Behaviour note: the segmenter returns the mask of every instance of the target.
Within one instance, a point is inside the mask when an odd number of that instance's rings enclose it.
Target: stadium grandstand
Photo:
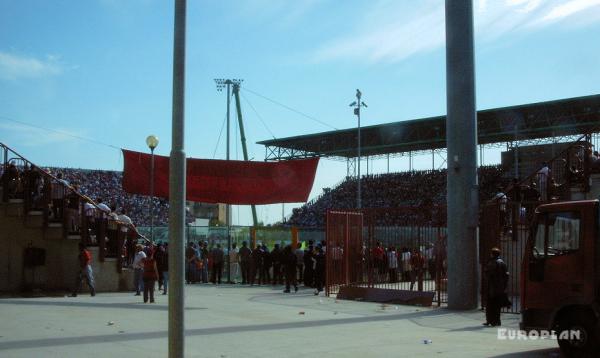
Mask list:
[[[69,184],[77,186],[80,193],[96,201],[101,200],[110,207],[114,207],[120,211],[121,209],[125,210],[136,226],[150,226],[150,222],[149,207],[154,209],[155,226],[168,226],[168,218],[169,204],[167,199],[159,198],[151,198],[147,196],[130,194],[125,192],[122,187],[122,177],[123,175],[121,171],[110,171],[83,169],[50,167],[46,171],[53,174],[61,173],[63,177]],[[15,197],[22,197],[23,193],[23,188],[16,187]],[[17,167],[20,173],[19,177],[23,177],[23,181],[25,181],[23,167]],[[194,221],[193,216],[188,212],[186,221],[190,222]],[[154,205],[151,205],[150,200],[154,200]]]
[[[550,161],[559,152],[581,137],[593,145],[597,140],[600,129],[600,94],[566,99],[478,111],[478,140],[481,161],[485,150],[506,147],[501,163],[479,167],[479,196],[481,202],[493,197],[499,187],[506,187],[513,179],[524,180],[538,168],[542,161]],[[353,128],[257,142],[265,146],[265,160],[284,160],[317,156],[347,162],[347,176],[337,187],[327,189],[320,195],[294,211],[286,224],[304,227],[324,227],[327,209],[351,209],[356,207],[357,181],[356,177],[357,129]],[[389,165],[389,157],[408,156],[411,164],[413,156],[429,154],[435,156],[446,150],[446,116],[434,117],[369,126],[361,128],[361,150],[363,158],[387,158]],[[368,174],[361,177],[363,208],[389,208],[401,206],[425,206],[445,204],[446,192],[445,160],[440,167],[425,171],[414,171],[411,166],[407,172],[378,174]],[[563,162],[555,161],[554,173],[564,173]],[[539,151],[545,145],[549,148],[545,153]]]

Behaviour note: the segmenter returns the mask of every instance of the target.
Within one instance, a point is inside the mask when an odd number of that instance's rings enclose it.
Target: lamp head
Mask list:
[[[153,151],[158,145],[159,143],[159,139],[155,135],[151,135],[146,138],[146,143],[149,148]]]

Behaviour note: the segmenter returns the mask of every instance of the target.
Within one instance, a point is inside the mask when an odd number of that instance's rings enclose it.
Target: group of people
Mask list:
[[[375,281],[379,283],[386,282],[390,283],[405,282],[410,282],[410,290],[414,289],[416,282],[419,291],[423,291],[423,280],[428,279],[435,280],[438,274],[442,277],[445,277],[446,262],[446,251],[443,238],[435,245],[429,243],[423,251],[418,248],[413,248],[403,247],[397,251],[395,246],[384,247],[380,242],[377,242],[375,247],[371,250],[371,259],[373,263],[373,268],[375,272]]]
[[[62,182],[69,183],[81,194],[90,198],[101,198],[118,208],[122,208],[127,212],[129,217],[140,226],[150,226],[150,209],[154,218],[154,224],[158,226],[168,226],[168,217],[169,205],[167,199],[126,193],[122,188],[122,172],[116,171],[91,170],[64,168],[49,168],[43,169],[44,172],[55,176],[59,181],[53,180],[42,173],[42,169],[27,164],[19,165],[10,162],[5,169],[1,167],[2,173],[0,184],[6,186],[5,194],[7,198],[24,199],[29,199],[33,209],[41,209],[44,204],[43,196],[46,192],[50,193],[53,204],[53,217],[59,219],[62,206],[54,200],[66,200],[72,192],[68,190],[62,192],[57,189],[52,190],[48,189],[52,183]],[[194,219],[191,214],[186,212],[186,221],[191,223]]]
[[[386,174],[366,175],[361,178],[362,198],[362,206],[370,208],[419,207],[433,208],[423,212],[421,220],[426,221],[444,220],[439,225],[445,225],[445,212],[435,216],[435,207],[445,205],[446,191],[446,170],[436,170],[412,171]],[[344,181],[334,188],[325,188],[323,193],[317,198],[294,210],[286,224],[302,227],[325,227],[325,215],[328,209],[354,209],[356,205],[356,196],[358,181],[353,177],[347,177]],[[480,197],[489,198],[498,186],[505,184],[502,178],[504,171],[501,165],[496,166],[482,166],[478,168]],[[381,217],[379,221],[386,220],[381,224],[390,225],[401,225],[406,213],[399,213],[401,215]]]
[[[135,249],[134,256],[131,266],[134,274],[133,283],[136,297],[143,295],[143,303],[155,303],[155,297],[154,295],[157,282],[158,284],[158,289],[163,295],[167,294],[169,281],[168,268],[168,243],[159,243],[156,245],[147,241],[145,245],[139,243],[135,244]],[[95,296],[96,292],[94,276],[91,263],[92,261],[92,255],[83,242],[79,244],[78,265],[78,271],[74,289],[71,296],[75,298],[82,289],[84,281],[88,285],[91,296]]]
[[[186,284],[203,283],[221,284],[223,280],[223,272],[228,262],[230,283],[240,283],[246,285],[286,285],[285,292],[290,292],[292,286],[296,292],[300,282],[306,287],[315,288],[315,295],[323,291],[325,280],[325,242],[316,244],[311,240],[306,243],[306,248],[302,248],[303,243],[299,243],[295,249],[292,245],[274,244],[272,250],[265,244],[258,244],[253,248],[249,247],[248,242],[244,241],[239,249],[236,243],[232,244],[231,250],[225,251],[218,243],[210,248],[207,241],[189,242],[185,251],[186,267]]]

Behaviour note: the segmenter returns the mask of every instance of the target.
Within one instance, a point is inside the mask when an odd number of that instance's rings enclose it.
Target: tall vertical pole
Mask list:
[[[183,358],[185,342],[184,337],[184,287],[183,283],[184,269],[185,221],[186,161],[184,147],[184,135],[185,131],[184,122],[185,70],[185,40],[186,18],[186,0],[175,0],[173,71],[172,135],[172,147],[170,155],[169,191],[169,230],[170,234],[169,255],[169,273],[170,277],[169,292],[169,313],[168,322],[169,358]]]
[[[387,157],[387,172],[389,175],[389,163],[390,155],[388,152]]]
[[[357,99],[357,103],[358,133],[358,147],[357,149],[358,153],[357,171],[358,175],[357,176],[357,183],[358,187],[357,192],[357,208],[360,209],[362,208],[361,195],[361,132],[360,119],[361,97],[361,92],[357,90],[357,94],[356,95]]]
[[[519,178],[520,177],[519,158],[519,153],[518,132],[518,123],[517,125],[516,123],[514,132],[515,131],[514,135],[515,139],[514,153],[515,167],[515,178]],[[554,155],[551,156],[554,157]]]
[[[226,204],[226,224],[227,246],[227,282],[231,284],[231,275],[229,255],[231,250],[231,238],[230,234],[231,218],[231,208],[230,204]],[[229,161],[230,159],[230,106],[231,88],[232,80],[226,80],[227,88],[227,115],[226,148],[226,160]]]
[[[453,309],[475,309],[478,305],[478,202],[477,161],[477,130],[475,92],[474,46],[472,0],[446,0],[445,6],[446,24],[447,128],[448,169],[447,194],[448,249],[447,253],[448,267],[448,308]]]
[[[154,235],[153,237],[154,226],[154,185],[155,175],[154,170],[155,172],[154,163],[154,148],[151,148],[151,168],[150,173],[151,171],[150,190],[150,203],[149,207],[151,224],[151,232],[150,234],[151,242],[154,243]]]

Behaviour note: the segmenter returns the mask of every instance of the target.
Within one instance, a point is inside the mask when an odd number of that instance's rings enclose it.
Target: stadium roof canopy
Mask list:
[[[478,144],[489,144],[531,140],[554,137],[561,137],[596,133],[600,132],[600,94],[587,96],[477,111],[478,127]],[[440,149],[446,148],[446,115],[427,118],[402,121],[365,127],[361,127],[361,156],[375,156]],[[318,156],[325,157],[352,158],[357,157],[357,128],[338,130],[258,142],[266,148],[266,160],[283,160]]]

